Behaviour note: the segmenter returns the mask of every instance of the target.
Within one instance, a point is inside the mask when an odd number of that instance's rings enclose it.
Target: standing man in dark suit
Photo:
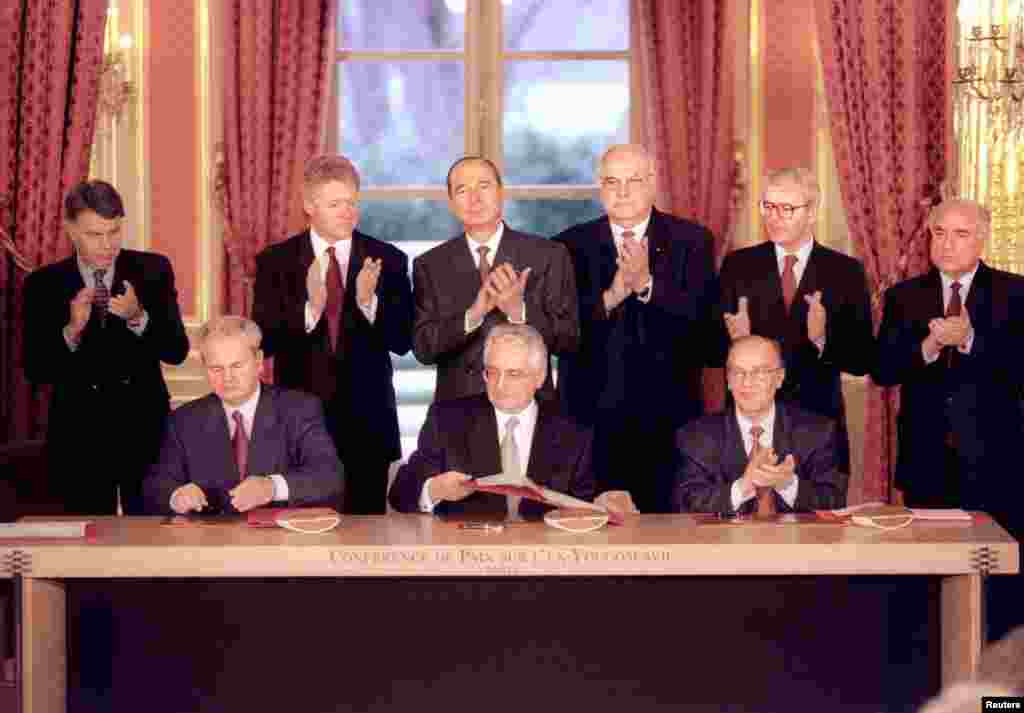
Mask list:
[[[142,513],[142,481],[159,448],[171,399],[159,364],[181,364],[190,349],[180,314],[170,261],[159,255],[121,248],[124,207],[116,188],[100,180],[77,184],[64,199],[65,227],[75,247],[75,255],[35,271],[26,279],[24,299],[24,368],[30,382],[53,385],[47,437],[48,459],[67,512],[86,515],[115,514],[119,497],[125,515]]]
[[[402,457],[390,352],[402,355],[410,350],[413,312],[407,258],[399,249],[355,230],[359,215],[360,176],[354,165],[344,156],[326,155],[309,160],[304,170],[303,205],[310,220],[310,229],[267,248],[257,256],[253,318],[263,330],[265,354],[275,357],[275,377],[278,384],[315,394],[324,400],[326,423],[346,471],[346,498],[340,509],[349,514],[384,514],[389,463]]]
[[[554,239],[569,248],[578,287],[581,338],[578,353],[564,355],[559,362],[559,391],[571,417],[595,430],[595,471],[599,489],[630,490],[641,512],[668,512],[671,508],[675,429],[703,413],[702,370],[713,354],[707,347],[712,309],[717,301],[712,235],[703,226],[659,212],[653,206],[656,190],[654,161],[642,146],[620,145],[609,148],[600,161],[598,180],[606,216],[568,229]]]
[[[198,334],[198,345],[213,393],[178,408],[171,416],[160,455],[144,484],[149,513],[242,512],[270,504],[298,506],[333,503],[342,491],[343,469],[325,425],[321,400],[306,393],[259,383],[263,362],[260,328],[244,317],[224,316],[209,321]]]
[[[414,259],[415,325],[412,349],[423,364],[437,364],[436,401],[483,393],[482,352],[486,334],[496,323],[529,324],[541,333],[551,354],[575,350],[578,337],[576,294],[569,258],[563,247],[538,237],[516,231],[503,224],[503,184],[496,166],[485,158],[472,156],[457,160],[448,171],[447,184],[450,210],[464,226],[464,232]],[[549,375],[543,391],[554,391]]]
[[[1020,358],[1024,352],[1024,277],[989,268],[980,258],[992,226],[989,210],[970,200],[951,200],[934,207],[929,217],[932,271],[897,284],[886,293],[877,364],[871,375],[882,386],[902,385],[895,484],[908,507],[949,507],[986,511],[1019,540],[1024,536],[1024,480],[1020,476],[1017,457],[1023,433],[1021,408],[1024,389]],[[989,638],[997,638],[1021,621],[1022,575],[991,578],[988,582],[990,600]]]
[[[767,174],[760,207],[769,241],[728,254],[721,269],[721,300],[723,343],[751,334],[776,339],[782,346],[787,376],[778,397],[836,421],[839,431],[839,466],[849,473],[849,448],[841,383],[841,372],[864,376],[870,370],[875,352],[869,296],[864,269],[859,261],[818,244],[813,238],[820,193],[814,174],[806,168],[788,168]]]
[[[733,397],[733,405],[720,413],[706,415],[682,427],[676,439],[681,460],[676,476],[675,511],[754,514],[766,518],[782,512],[840,508],[846,504],[848,476],[837,464],[838,434],[833,421],[775,399],[785,377],[781,349],[776,341],[756,336],[745,336],[732,343],[727,362],[728,387]]]
[[[483,359],[486,394],[432,403],[416,451],[399,470],[388,497],[394,508],[404,512],[432,512],[438,514],[487,514],[536,515],[548,508],[538,502],[474,491],[465,485],[472,477],[500,474],[588,500],[596,493],[591,466],[592,433],[567,419],[554,399],[536,400],[535,395],[545,381],[548,364],[548,353],[542,335],[529,325],[497,324],[485,339]],[[596,502],[621,512],[636,512],[628,493],[603,493]]]

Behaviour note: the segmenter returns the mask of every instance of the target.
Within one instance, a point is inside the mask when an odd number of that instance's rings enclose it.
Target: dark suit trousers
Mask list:
[[[345,486],[341,501],[335,505],[339,512],[358,515],[385,514],[388,472],[391,461],[384,453],[382,446],[374,438],[367,438],[362,429],[356,426],[358,417],[352,414],[351,404],[341,405],[340,400],[336,398],[325,405],[325,422],[344,468]]]

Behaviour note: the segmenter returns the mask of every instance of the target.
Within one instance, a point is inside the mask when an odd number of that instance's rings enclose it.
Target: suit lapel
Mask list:
[[[454,271],[454,281],[452,285],[438,285],[441,290],[450,290],[460,295],[460,303],[472,304],[480,290],[481,282],[477,265],[469,244],[469,238],[464,234],[452,240],[449,254],[445,256],[444,274],[447,274],[449,263]],[[489,256],[489,261],[494,265],[494,256]]]
[[[769,240],[754,248],[752,274],[758,276],[758,287],[756,295],[749,295],[752,329],[753,333],[774,333],[775,329],[766,329],[764,325],[781,325],[788,319],[774,245]]]
[[[922,306],[925,312],[925,321],[932,318],[944,316],[945,308],[941,277],[939,271],[933,268],[927,275],[924,285],[924,298],[925,302]]]
[[[993,299],[994,283],[992,277],[992,271],[984,263],[980,263],[973,279],[965,304],[973,326],[977,326],[983,331],[990,326],[992,318],[992,304],[1006,304],[1006,299]]]
[[[618,256],[609,220],[605,218],[598,227],[598,240],[599,246],[598,250],[597,281],[593,288],[599,296],[603,291],[605,286],[611,284],[617,269],[616,261]]]
[[[209,443],[204,454],[204,460],[208,460],[210,479],[215,487],[230,489],[239,482],[239,474],[234,458],[224,405],[218,397],[211,395],[205,418],[206,422],[204,432],[209,434]]]
[[[776,402],[775,410],[776,409],[773,427],[773,440],[772,447],[776,454],[781,458],[788,454],[792,454],[796,457],[792,435],[792,427],[791,418],[784,405],[780,402]]]
[[[469,474],[477,477],[486,476],[502,473],[502,469],[497,421],[494,409],[485,396],[477,398],[471,417],[472,425],[466,434],[465,451],[470,454],[470,466],[474,471]]]
[[[741,474],[745,468],[748,461],[748,457],[743,438],[737,418],[735,407],[722,413],[723,427],[725,431],[724,448],[722,459],[726,472],[737,472]]]
[[[520,236],[514,231],[505,226],[503,234],[496,253],[491,260],[491,264],[492,268],[506,262],[517,270],[522,269],[519,249],[520,245]]]
[[[525,473],[528,479],[539,485],[546,487],[552,487],[551,476],[555,470],[552,466],[551,459],[558,451],[558,435],[550,408],[538,400],[538,412],[537,421],[534,428],[529,461],[526,466]],[[567,486],[569,484],[555,484]]]
[[[249,473],[253,475],[265,475],[275,472],[276,466],[275,440],[274,435],[278,430],[276,410],[274,406],[274,392],[271,386],[263,384],[251,428],[249,448],[248,467]]]

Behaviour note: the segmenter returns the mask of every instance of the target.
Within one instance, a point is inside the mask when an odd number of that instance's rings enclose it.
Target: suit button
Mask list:
[[[946,404],[948,405],[952,405],[953,403],[953,397],[951,396],[947,396],[945,400]]]

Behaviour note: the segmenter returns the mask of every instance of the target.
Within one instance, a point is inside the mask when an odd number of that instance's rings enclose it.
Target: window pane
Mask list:
[[[375,51],[424,50],[455,50],[464,47],[465,21],[464,7],[460,13],[459,3],[399,0],[347,0],[338,4],[338,50]]]
[[[629,0],[584,0],[580,2],[566,2],[562,0],[503,0],[505,49],[509,50],[530,51],[587,50],[623,51],[629,48]]]
[[[461,227],[449,212],[447,202],[422,199],[391,200],[385,201],[363,199],[360,203],[360,220],[358,226],[360,231],[378,239],[397,244],[410,257],[410,268],[412,259],[431,247],[461,232]]]
[[[629,95],[628,66],[625,61],[522,61],[506,63],[506,81],[504,130],[505,171],[509,184],[585,184],[594,182],[594,162],[609,144],[629,141]]]
[[[545,237],[551,237],[577,223],[591,220],[601,216],[604,212],[600,203],[594,199],[586,200],[544,199],[542,200],[511,200],[506,202],[505,217],[509,226],[515,229]]]
[[[355,162],[366,185],[443,184],[449,164],[462,155],[464,143],[464,74],[462,62],[385,62],[349,61],[338,63],[339,107],[338,145],[341,151]]]

